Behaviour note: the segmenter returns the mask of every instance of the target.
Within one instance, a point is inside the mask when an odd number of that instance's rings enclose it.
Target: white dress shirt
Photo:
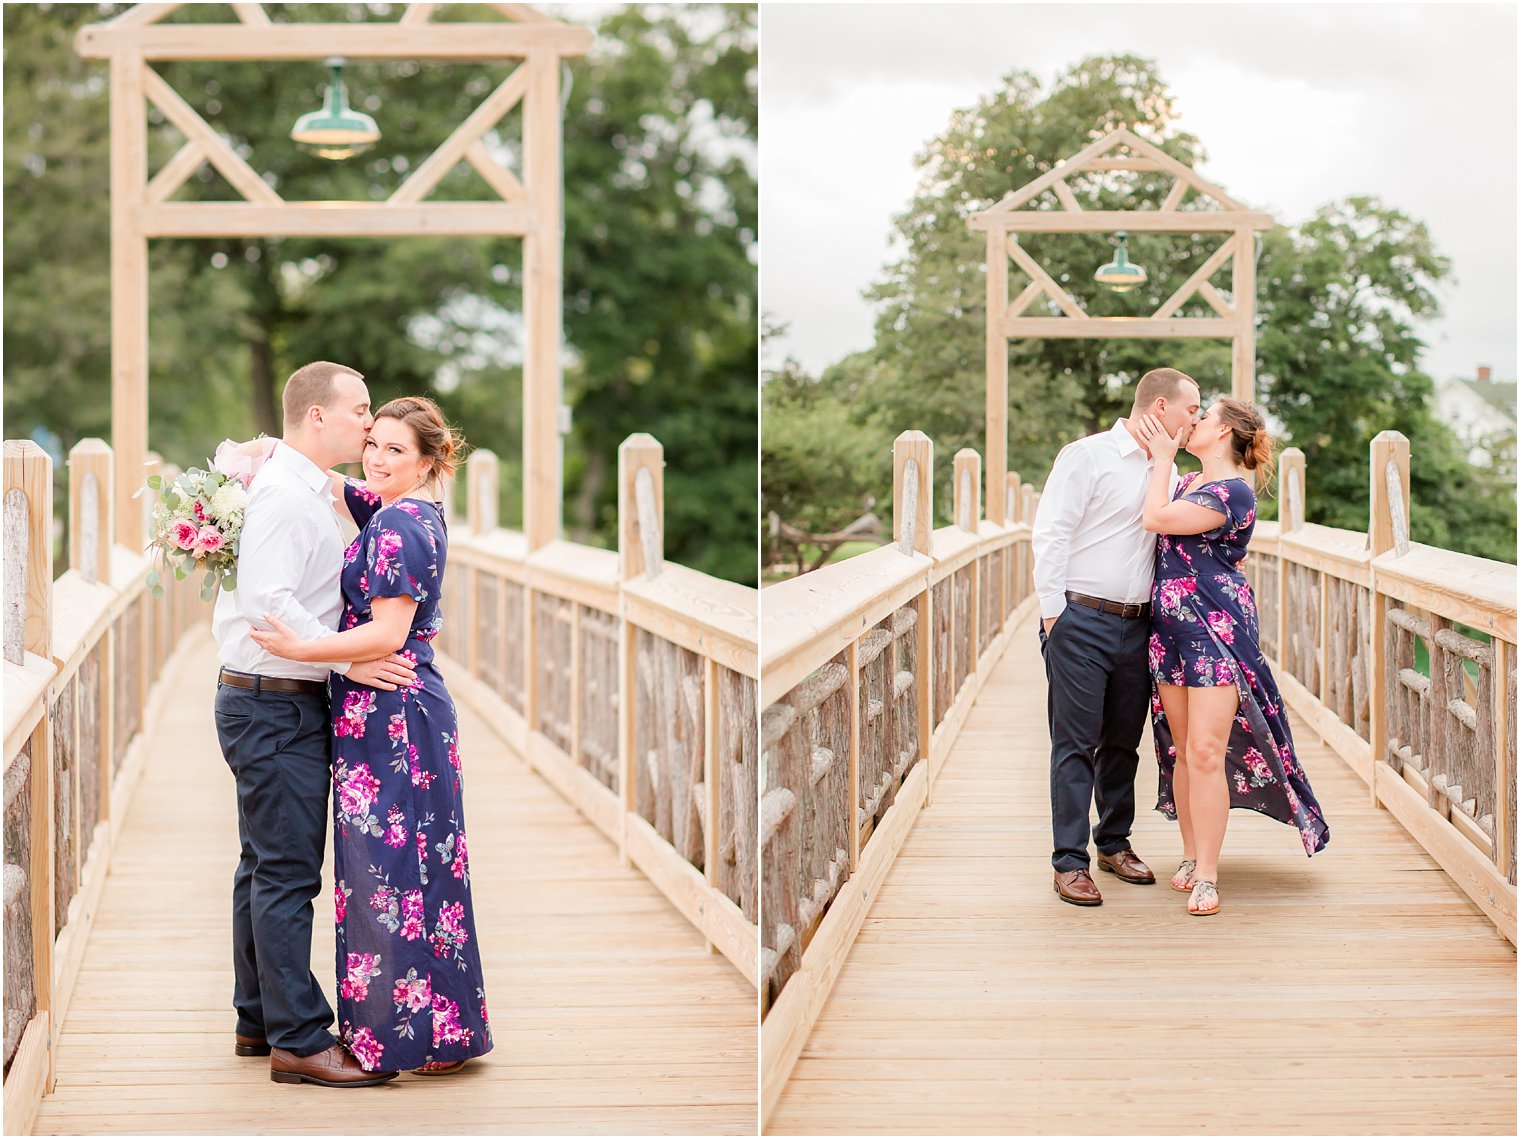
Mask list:
[[[1067,605],[1067,590],[1125,604],[1149,601],[1153,582],[1156,535],[1143,529],[1143,507],[1154,463],[1120,419],[1107,431],[1069,443],[1058,456],[1042,492],[1033,527],[1034,581],[1042,618],[1057,617]],[[1174,463],[1169,484],[1174,490],[1178,477]]]
[[[267,629],[263,614],[273,614],[307,640],[334,634],[343,609],[340,581],[345,547],[328,489],[329,475],[296,449],[280,443],[252,480],[240,539],[235,590],[221,592],[214,609],[212,631],[219,644],[219,662],[231,670],[265,676],[326,681],[329,671],[347,672],[349,663],[296,662],[268,653],[248,636],[252,625]]]

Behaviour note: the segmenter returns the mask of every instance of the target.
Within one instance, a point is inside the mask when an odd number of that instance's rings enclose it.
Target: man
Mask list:
[[[1129,419],[1118,419],[1110,430],[1071,443],[1061,451],[1046,482],[1033,527],[1034,581],[1042,620],[1039,635],[1049,684],[1054,890],[1064,902],[1094,907],[1103,901],[1089,871],[1089,839],[1096,842],[1099,867],[1128,883],[1154,884],[1154,875],[1130,847],[1139,744],[1152,691],[1147,657],[1156,537],[1142,526],[1142,512],[1152,460],[1137,431],[1143,415],[1154,415],[1172,435],[1198,422],[1200,395],[1195,381],[1176,369],[1155,369],[1140,378]],[[1090,833],[1089,808],[1095,798],[1099,817],[1097,828]]]
[[[334,1012],[309,967],[314,898],[319,891],[324,858],[332,733],[326,680],[330,669],[386,691],[411,682],[416,672],[398,656],[365,663],[302,664],[271,656],[250,639],[249,627],[269,612],[310,638],[335,632],[343,605],[339,582],[345,550],[329,491],[329,467],[359,460],[372,421],[368,391],[359,372],[336,364],[316,361],[297,370],[283,392],[284,434],[251,484],[240,543],[236,590],[220,594],[212,620],[221,663],[215,719],[223,754],[236,779],[241,850],[233,888],[235,1051],[240,1056],[271,1056],[271,1080],[336,1087],[369,1086],[394,1078],[396,1072],[368,1073],[327,1030]]]

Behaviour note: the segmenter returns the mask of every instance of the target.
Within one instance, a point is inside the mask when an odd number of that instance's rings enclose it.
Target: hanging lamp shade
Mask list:
[[[349,108],[346,90],[342,80],[342,69],[346,61],[341,57],[331,57],[326,62],[331,70],[331,78],[322,109],[302,115],[291,130],[290,138],[306,150],[328,159],[342,160],[367,150],[380,138],[380,132],[373,118]]]
[[[1144,283],[1147,278],[1146,270],[1141,266],[1129,262],[1127,254],[1127,233],[1120,231],[1115,234],[1118,240],[1118,247],[1114,260],[1102,266],[1094,275],[1094,280],[1115,292],[1127,292]]]

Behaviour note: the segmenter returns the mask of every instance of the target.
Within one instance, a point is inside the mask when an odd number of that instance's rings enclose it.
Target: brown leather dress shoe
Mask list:
[[[244,1057],[267,1056],[271,1054],[271,1048],[264,1037],[254,1037],[235,1034],[235,1055]]]
[[[285,1083],[309,1083],[327,1087],[341,1088],[373,1086],[393,1079],[399,1074],[394,1071],[366,1072],[349,1050],[341,1044],[334,1044],[328,1050],[302,1058],[280,1048],[271,1049],[271,1081]]]
[[[1138,858],[1131,849],[1126,849],[1111,855],[1105,855],[1100,852],[1096,855],[1100,870],[1115,874],[1121,881],[1137,884],[1153,884],[1156,880],[1154,874],[1146,864]]]
[[[1054,889],[1062,900],[1071,904],[1083,906],[1096,906],[1102,904],[1102,897],[1087,868],[1081,868],[1068,872],[1054,872]]]

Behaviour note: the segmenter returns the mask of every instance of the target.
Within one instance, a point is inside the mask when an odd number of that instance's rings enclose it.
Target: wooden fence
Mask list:
[[[615,842],[621,850],[753,984],[758,978],[759,875],[757,834],[758,758],[757,752],[758,592],[663,560],[663,449],[652,437],[638,433],[620,447],[620,553],[557,540],[530,552],[525,537],[497,526],[497,458],[488,451],[475,451],[466,471],[467,525],[453,533],[440,648],[454,663],[449,675],[452,691],[470,701],[539,772]]]
[[[159,680],[188,629],[210,617],[193,580],[168,584],[164,596],[155,599],[146,588],[147,556],[114,544],[113,452],[100,440],[88,439],[75,446],[69,455],[69,569],[53,580],[52,461],[34,442],[4,442],[4,683],[5,1127],[8,1134],[29,1132],[39,1100],[53,1085],[53,1049],[68,1007],[126,804],[141,773],[145,742],[173,694]]]
[[[1279,470],[1280,522],[1258,523],[1245,568],[1258,602],[1264,648],[1297,720],[1318,733],[1368,783],[1372,802],[1386,807],[1513,943],[1516,938],[1516,721],[1516,567],[1409,541],[1409,443],[1400,433],[1381,432],[1371,444],[1371,516],[1367,534],[1304,523],[1307,472],[1301,450],[1284,451]],[[1417,643],[1423,646],[1428,672],[1417,668]]]
[[[954,524],[933,530],[933,446],[924,433],[913,431],[894,442],[894,543],[766,589],[762,683],[760,829],[764,879],[761,924],[760,989],[767,1013],[762,1032],[762,1117],[768,1116],[898,850],[932,791],[933,782],[985,678],[1006,647],[1012,628],[1035,608],[1031,579],[1030,526],[1039,497],[1014,474],[1007,476],[1004,526],[982,518],[980,457],[968,448],[954,457]]]

